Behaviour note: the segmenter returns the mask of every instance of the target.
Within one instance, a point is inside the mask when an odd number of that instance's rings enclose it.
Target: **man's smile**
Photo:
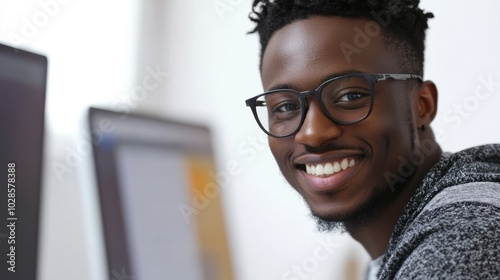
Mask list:
[[[349,181],[353,179],[358,172],[356,167],[357,167],[366,155],[362,152],[358,150],[336,150],[322,154],[304,154],[298,157],[294,161],[294,166],[298,171],[297,175],[300,179],[299,180],[303,182],[314,191],[327,192],[336,191],[338,190]]]
[[[341,161],[329,162],[324,164],[318,163],[320,164],[306,164],[306,170],[307,174],[312,175],[319,177],[327,177],[337,173],[341,171],[351,167],[355,164],[356,160],[352,158],[352,159],[345,158]]]

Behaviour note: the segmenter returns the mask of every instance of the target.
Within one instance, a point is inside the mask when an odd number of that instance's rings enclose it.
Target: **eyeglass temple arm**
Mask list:
[[[258,106],[266,106],[266,102],[264,101],[262,101],[256,100],[255,103],[256,108]]]
[[[262,106],[266,106],[266,105],[265,101],[261,101],[257,100],[253,101],[253,102],[252,104],[252,99],[250,99],[245,101],[246,105],[247,106],[251,107],[254,104],[255,107]]]
[[[377,77],[379,81],[384,80],[391,79],[398,80],[402,80],[417,79],[421,81],[423,81],[423,77],[419,76],[420,75],[408,74],[378,74]]]

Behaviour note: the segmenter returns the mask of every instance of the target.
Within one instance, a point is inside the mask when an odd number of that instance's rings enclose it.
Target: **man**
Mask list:
[[[500,144],[477,147],[454,154],[443,153],[436,142],[430,125],[437,112],[437,90],[433,82],[423,80],[424,44],[427,21],[433,15],[418,8],[419,1],[354,1],[255,1],[251,18],[256,23],[261,45],[261,77],[265,92],[246,101],[261,128],[269,135],[269,146],[285,178],[303,196],[322,230],[343,229],[363,245],[373,259],[367,274],[367,279],[493,279],[500,274]]]

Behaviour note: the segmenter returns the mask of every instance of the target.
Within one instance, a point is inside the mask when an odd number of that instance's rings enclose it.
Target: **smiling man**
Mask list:
[[[258,124],[269,137],[269,146],[285,178],[302,195],[322,230],[344,230],[363,245],[372,258],[367,279],[485,279],[491,279],[500,273],[500,148],[497,144],[477,147],[453,154],[443,153],[436,142],[430,125],[437,112],[437,90],[434,83],[423,79],[424,44],[427,21],[433,15],[418,8],[419,1],[256,1],[250,18],[256,23],[261,45],[261,77],[265,92],[247,100]]]

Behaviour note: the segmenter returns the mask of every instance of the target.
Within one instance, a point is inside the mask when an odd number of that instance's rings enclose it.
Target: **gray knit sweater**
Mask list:
[[[385,254],[378,275],[379,279],[500,279],[500,145],[487,145],[469,149],[458,153],[444,156],[429,172],[404,210],[396,225]]]

